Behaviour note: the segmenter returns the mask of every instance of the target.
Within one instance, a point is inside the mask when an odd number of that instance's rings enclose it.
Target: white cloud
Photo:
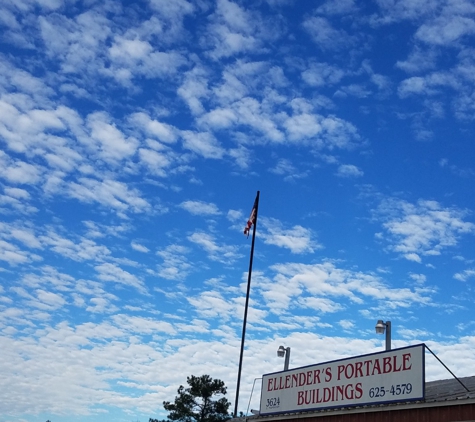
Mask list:
[[[117,38],[115,42],[109,49],[109,53],[112,59],[119,62],[131,62],[142,59],[142,60],[152,52],[152,46],[148,42],[137,39],[131,40],[121,38]]]
[[[96,314],[113,313],[118,312],[119,308],[111,303],[109,299],[102,297],[93,297],[88,301],[88,305],[82,304],[80,298],[77,306],[85,307],[86,311]]]
[[[230,157],[234,159],[237,166],[244,170],[248,169],[250,166],[252,162],[252,154],[250,150],[242,146],[237,147],[239,148],[232,148],[228,150],[228,153]]]
[[[177,280],[181,281],[184,280],[192,269],[192,266],[185,255],[190,253],[189,249],[180,245],[170,245],[165,248],[157,251],[157,255],[163,259],[163,263],[158,266],[158,276],[169,280]]]
[[[402,200],[390,199],[382,202],[379,207],[378,213],[383,219],[383,226],[389,234],[388,240],[391,250],[403,255],[406,259],[421,263],[421,256],[439,255],[443,249],[457,245],[459,238],[464,234],[475,234],[475,224],[463,220],[467,213],[465,211],[454,208],[444,208],[438,203],[434,201],[420,200],[415,205]]]
[[[208,126],[214,129],[220,129],[227,128],[232,126],[237,122],[238,117],[233,110],[225,108],[215,109],[206,114],[201,117],[199,121],[203,124]]]
[[[417,284],[423,285],[426,281],[427,277],[423,274],[416,274],[413,273],[409,274],[409,277],[414,280]]]
[[[292,163],[287,159],[281,157],[274,167],[269,169],[270,172],[280,175],[285,176],[285,180],[292,180],[304,177],[307,175],[305,174],[299,173]]]
[[[95,266],[95,270],[99,273],[98,277],[100,280],[123,284],[128,286],[133,287],[143,294],[147,294],[147,289],[143,281],[133,274],[126,271],[114,264],[110,263],[106,263]]]
[[[302,72],[302,78],[309,86],[319,87],[337,84],[345,75],[345,70],[329,64],[327,63],[311,63],[309,68]]]
[[[340,165],[338,168],[337,172],[337,176],[345,178],[360,177],[364,175],[364,172],[357,167],[353,165],[350,165],[346,164],[344,165]]]
[[[357,13],[357,8],[354,0],[342,0],[336,3],[332,1],[327,0],[320,6],[315,10],[316,13],[328,15],[351,14]]]
[[[474,278],[475,276],[475,270],[471,269],[467,269],[462,272],[454,274],[454,278],[457,280],[465,282],[466,281],[471,278]]]
[[[261,38],[263,35],[265,23],[261,21],[257,13],[252,14],[250,11],[246,10],[235,3],[227,0],[218,0],[215,14],[212,17],[212,22],[209,26],[205,41],[214,47],[209,53],[213,59],[232,56],[240,53],[247,52],[252,53],[261,48]]]
[[[39,183],[42,171],[39,167],[19,160],[11,160],[4,152],[0,151],[0,176],[10,183],[24,185],[31,185]]]
[[[389,288],[381,278],[370,274],[337,268],[334,264],[328,262],[320,264],[308,265],[297,263],[284,263],[276,265],[271,268],[276,274],[272,280],[252,276],[257,281],[257,288],[271,310],[276,313],[288,311],[294,306],[296,300],[301,306],[310,307],[321,313],[335,313],[344,309],[348,306],[363,305],[369,301],[374,301],[383,303],[390,308],[430,305],[434,291],[430,289],[423,289],[418,287],[413,290],[405,288]]]
[[[235,111],[239,117],[239,123],[247,125],[258,132],[265,135],[271,142],[282,143],[285,139],[283,133],[278,129],[277,124],[273,121],[273,116],[263,109],[261,104],[255,98],[246,97],[239,101],[235,105]]]
[[[397,61],[396,66],[406,72],[411,74],[420,73],[425,71],[434,69],[436,66],[436,60],[438,55],[436,49],[423,49],[417,46],[415,46],[413,50],[407,59],[403,61]]]
[[[4,261],[9,263],[9,264],[14,266],[20,264],[28,262],[30,258],[28,253],[19,249],[19,248],[11,243],[1,240],[0,241],[0,261]]]
[[[409,19],[410,20],[419,20],[424,17],[433,15],[440,6],[440,2],[437,0],[424,1],[422,2],[410,0],[402,0],[395,2],[394,1],[378,0],[377,4],[381,10],[378,19],[380,23],[386,23],[384,24],[392,23],[396,21]]]
[[[4,190],[6,194],[17,199],[26,200],[30,199],[30,194],[26,190],[18,188],[5,188]]]
[[[154,319],[150,318],[136,317],[124,314],[121,314],[112,316],[112,321],[114,321],[121,329],[129,331],[135,335],[138,334],[150,334],[159,332],[171,334],[175,334],[175,330],[172,325],[172,324]]]
[[[415,34],[416,38],[429,44],[444,45],[448,46],[452,45],[462,37],[468,35],[475,34],[475,22],[473,19],[461,16],[442,16],[435,19],[431,22],[420,27]]]
[[[166,170],[171,166],[173,161],[170,156],[172,154],[161,153],[163,152],[158,152],[152,149],[142,148],[138,149],[138,154],[141,161],[150,173],[161,177],[165,177],[168,175]]]
[[[145,246],[141,244],[134,241],[130,243],[132,244],[131,245],[132,249],[136,250],[136,251],[144,253],[148,253],[150,250]]]
[[[190,213],[194,215],[219,215],[220,213],[218,207],[213,203],[208,203],[201,201],[192,201],[188,200],[190,201],[185,201],[180,204],[180,207],[184,209]]]
[[[181,134],[183,141],[184,148],[190,150],[195,153],[205,158],[218,159],[222,158],[224,154],[224,150],[219,144],[215,137],[211,133],[207,132],[202,132],[182,131]]]
[[[199,246],[208,253],[209,259],[220,262],[230,264],[240,257],[235,246],[227,245],[218,243],[214,236],[210,234],[201,231],[197,231],[188,236],[188,240],[193,243]]]
[[[312,253],[316,250],[323,247],[314,239],[314,235],[310,230],[298,225],[296,225],[290,228],[284,228],[281,222],[275,219],[263,218],[261,221],[264,231],[260,232],[259,236],[263,238],[264,243],[277,246],[283,248],[288,249],[293,253],[299,254],[302,253]]]
[[[306,19],[303,23],[304,29],[308,32],[312,39],[318,46],[322,50],[337,50],[343,48],[350,48],[353,44],[352,38],[342,29],[337,29],[332,25],[328,19],[318,16],[314,16]]]
[[[305,308],[311,309],[321,314],[334,313],[342,310],[344,307],[340,304],[333,300],[327,298],[308,297],[304,297],[297,299],[299,304]]]
[[[42,245],[49,248],[56,253],[75,261],[101,260],[110,255],[110,251],[106,246],[98,244],[92,240],[84,238],[76,239],[69,239],[59,234],[52,228],[48,228],[44,234],[38,235],[38,238]]]
[[[5,195],[0,195],[0,212],[6,214],[16,213],[27,214],[35,213],[39,210],[30,204],[31,200],[30,194],[26,190],[18,188],[4,188]]]
[[[229,320],[230,316],[234,313],[233,305],[229,301],[224,298],[217,292],[203,292],[199,297],[193,298],[188,298],[189,303],[196,309],[200,316],[208,318],[222,318],[224,322]]]
[[[423,262],[422,261],[421,257],[418,254],[414,253],[407,253],[403,255],[407,260],[419,263]]]
[[[380,339],[374,339],[374,316],[393,318],[396,347],[432,338],[435,348],[459,372],[473,365],[474,338],[467,335],[474,323],[459,324],[470,298],[474,264],[464,238],[475,231],[461,191],[473,178],[470,157],[456,155],[470,144],[470,123],[474,115],[473,76],[475,72],[472,49],[474,6],[470,0],[445,1],[377,0],[371,16],[353,0],[326,1],[315,4],[285,0],[259,2],[163,0],[132,2],[57,0],[7,0],[0,3],[0,23],[5,54],[0,56],[0,391],[9,391],[1,411],[16,420],[27,420],[29,414],[89,419],[166,417],[161,407],[198,367],[224,380],[233,394],[245,296],[250,242],[241,234],[249,209],[237,212],[262,189],[249,314],[241,398],[247,403],[255,376],[283,368],[274,351],[281,344],[292,346],[292,366],[315,364],[315,349],[321,361],[382,350]],[[369,139],[414,128],[426,136],[430,119],[440,119],[456,148],[440,148],[444,132],[431,123],[433,153],[420,169],[433,169],[434,183],[442,176],[444,189],[431,189],[434,198],[455,201],[452,208],[427,201],[382,203],[374,216],[381,225],[377,243],[387,242],[390,255],[378,254],[366,240],[364,208],[333,209],[342,201],[341,176],[363,176],[362,168],[342,163],[359,162],[351,149],[364,145],[363,131]],[[359,271],[336,235],[322,252],[321,239],[329,239],[333,224],[339,224],[347,246],[357,240]],[[457,287],[458,295],[450,295],[432,272],[442,261]],[[423,311],[459,330],[426,330]],[[427,377],[446,374],[428,360]],[[343,211],[358,219],[358,234],[353,232]],[[401,170],[396,153],[385,172]],[[452,109],[460,123],[454,130],[447,115]],[[420,275],[407,269],[430,259],[435,265],[419,265]],[[382,150],[372,147],[368,167]],[[411,179],[409,189],[420,192],[419,180]],[[394,55],[397,45],[404,45],[408,55]],[[415,161],[417,155],[402,149],[400,155]],[[378,183],[365,168],[366,183]],[[422,327],[408,335],[409,322]],[[402,176],[396,181],[401,191],[407,181]],[[175,204],[175,212],[168,213],[163,204]],[[195,201],[188,198],[213,198],[216,202]],[[311,39],[320,57],[312,57]],[[399,83],[398,97],[389,90]],[[384,189],[395,189],[389,177]],[[330,334],[344,328],[341,338]],[[460,260],[449,259],[452,249]]]
[[[284,126],[286,129],[290,140],[297,140],[316,137],[322,130],[319,120],[322,118],[320,116],[308,114],[300,114],[289,117],[285,122]]]
[[[79,178],[77,182],[70,183],[67,187],[67,191],[70,196],[86,203],[91,203],[96,202],[104,206],[111,207],[119,213],[131,212],[138,213],[146,212],[150,210],[150,205],[147,200],[143,199],[139,191],[135,189],[129,189],[126,184],[113,180],[107,180],[101,181],[89,178]]]
[[[87,124],[90,129],[91,142],[88,146],[92,153],[96,154],[104,160],[110,162],[117,162],[130,157],[136,152],[138,145],[138,141],[133,138],[128,138],[113,124],[109,123],[109,117],[103,113],[94,113],[89,115]]]
[[[35,235],[32,229],[26,228],[13,228],[11,231],[11,236],[22,243],[26,246],[30,248],[41,248],[41,243]]]
[[[37,297],[31,299],[28,303],[32,306],[46,311],[54,311],[64,306],[66,302],[62,295],[47,291],[39,289],[35,292]]]
[[[178,88],[177,93],[187,104],[191,111],[195,115],[201,115],[204,111],[203,100],[209,96],[207,73],[203,68],[197,66],[185,74],[184,81],[182,85]]]
[[[341,320],[340,319],[339,324],[344,330],[350,330],[355,328],[355,323],[349,320]]]
[[[150,118],[146,113],[141,112],[135,113],[130,116],[130,120],[146,132],[150,136],[158,138],[161,142],[168,143],[172,143],[176,142],[177,138],[176,128],[172,126]]]
[[[365,87],[367,86],[360,84],[351,84],[349,85],[340,87],[335,93],[334,96],[344,98],[348,96],[353,96],[359,98],[367,98],[372,92]]]
[[[56,57],[61,64],[61,71],[70,74],[77,74],[81,72],[89,73],[98,69],[98,63],[105,52],[104,43],[110,37],[113,25],[105,16],[96,10],[92,9],[74,18],[69,19],[62,15],[57,14],[39,17],[38,21],[47,54],[52,57]]]
[[[172,51],[166,52],[154,50],[151,44],[147,41],[136,39],[125,39],[117,36],[115,42],[109,50],[109,54],[112,64],[111,68],[104,72],[122,84],[132,87],[132,80],[139,76],[150,78],[162,77],[175,74],[180,66],[186,65],[186,60],[177,52]]]

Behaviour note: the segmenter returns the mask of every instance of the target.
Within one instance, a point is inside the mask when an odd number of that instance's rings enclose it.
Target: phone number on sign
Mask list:
[[[385,397],[387,393],[388,395],[397,396],[406,394],[410,394],[412,391],[412,386],[411,382],[406,384],[399,384],[395,386],[394,385],[389,388],[385,388],[384,386],[380,387],[374,387],[369,390],[369,394],[370,398]]]

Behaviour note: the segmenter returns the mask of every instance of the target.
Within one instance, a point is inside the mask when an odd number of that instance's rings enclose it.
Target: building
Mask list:
[[[384,404],[332,409],[327,409],[312,411],[264,416],[252,416],[247,419],[258,422],[370,422],[475,422],[475,376],[458,379],[450,379],[427,382],[425,384],[425,400]],[[464,386],[470,391],[468,393]]]
[[[321,363],[304,367],[263,375],[260,410],[257,415],[246,418],[255,422],[462,422],[475,422],[475,376],[425,382],[425,343],[408,347]]]

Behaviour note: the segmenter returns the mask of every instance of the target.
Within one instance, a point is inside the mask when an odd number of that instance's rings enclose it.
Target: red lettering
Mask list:
[[[369,376],[370,374],[369,370],[371,362],[373,361],[369,360],[367,361],[365,361],[364,364],[366,368],[366,376]]]
[[[383,358],[383,373],[388,373],[392,371],[391,358],[392,357],[388,356]]]
[[[381,374],[381,370],[380,366],[379,359],[376,359],[374,362],[373,370],[371,375],[374,375],[376,371],[377,374]]]
[[[409,353],[405,353],[407,354],[403,354],[403,371],[410,370],[412,368],[412,364],[411,364],[408,366],[406,366],[406,365],[410,359],[411,358],[411,354]]]
[[[300,406],[304,403],[304,399],[303,396],[304,392],[303,391],[299,391],[298,394],[298,403],[297,401],[298,406]]]
[[[331,401],[332,394],[330,388],[326,387],[323,390],[323,402],[326,402]]]
[[[361,377],[363,377],[362,367],[363,363],[361,362],[356,362],[355,367],[355,376],[356,378]]]
[[[273,379],[271,378],[269,378],[268,382],[268,386],[267,390],[269,391],[273,391]]]
[[[293,374],[292,377],[292,386],[297,386],[298,384],[298,374]]]
[[[352,400],[353,398],[353,384],[349,384],[345,386],[345,395],[346,399]],[[349,390],[351,391],[348,391]]]
[[[351,364],[346,365],[345,370],[345,375],[347,379],[351,379],[353,377],[354,373],[354,368],[353,364],[349,363]],[[350,368],[350,371],[348,371],[348,368]]]
[[[393,371],[396,372],[400,372],[402,366],[400,365],[398,369],[397,366],[397,358],[396,354],[393,358]]]
[[[356,392],[355,397],[355,399],[359,399],[363,396],[363,392],[362,385],[361,383],[357,383],[355,387]]]
[[[344,391],[344,386],[340,385],[342,386],[337,386],[336,393],[335,401],[337,401],[341,400],[345,398]]]
[[[307,372],[306,381],[306,385],[308,385],[312,384],[312,378],[311,380],[312,372],[313,371],[309,371]]]
[[[279,378],[279,388],[280,390],[285,388],[285,386],[283,384],[283,380],[282,376],[280,377]]]
[[[305,404],[307,404],[307,405],[311,403],[312,399],[312,392],[311,390],[307,390],[306,392],[305,390]]]
[[[322,402],[322,398],[320,396],[320,389],[316,389],[316,393],[314,399],[314,403],[320,403]]]
[[[331,381],[332,378],[331,367],[327,367],[325,371],[325,381],[327,382]]]
[[[299,373],[299,386],[305,385],[305,373],[301,372],[303,373]]]
[[[314,369],[314,374],[313,374],[314,376],[313,383],[318,383],[322,382],[320,380],[320,371],[321,370],[317,369],[315,371]]]
[[[285,389],[290,388],[290,380],[291,376],[290,375],[286,375],[285,380],[285,388],[287,388]]]
[[[340,380],[341,379],[341,375],[345,369],[345,366],[343,365],[339,365],[338,368],[338,378],[336,379]]]

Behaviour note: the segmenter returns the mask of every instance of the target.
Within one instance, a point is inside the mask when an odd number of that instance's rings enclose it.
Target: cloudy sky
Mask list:
[[[284,366],[275,353],[280,344],[291,348],[291,368],[383,350],[384,338],[373,331],[377,319],[392,320],[394,348],[425,342],[457,376],[475,375],[475,217],[474,213],[475,5],[472,0],[253,0],[1,0],[0,13],[0,422],[57,422],[148,421],[149,417],[165,418],[162,401],[174,399],[178,386],[190,375],[208,374],[225,382],[233,409],[251,242],[242,233],[258,190],[260,194],[252,283],[239,406],[240,411],[258,407],[260,387],[255,379]],[[427,380],[452,377],[429,353],[426,358]]]

